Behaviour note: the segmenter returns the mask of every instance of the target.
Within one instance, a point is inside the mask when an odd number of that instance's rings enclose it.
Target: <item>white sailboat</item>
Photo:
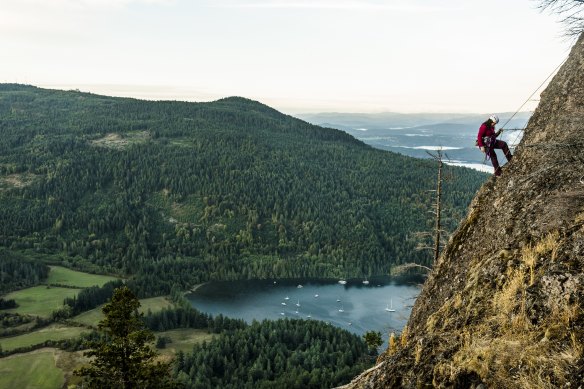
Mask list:
[[[392,298],[390,301],[390,306],[386,306],[385,310],[388,312],[395,312],[395,309],[393,309]]]
[[[347,281],[343,279],[342,279],[338,281],[339,284],[344,285],[348,282]]]
[[[340,309],[337,310],[342,313],[344,312],[344,308],[342,305]]]
[[[301,306],[298,299],[298,302],[296,304],[297,307],[300,307]]]

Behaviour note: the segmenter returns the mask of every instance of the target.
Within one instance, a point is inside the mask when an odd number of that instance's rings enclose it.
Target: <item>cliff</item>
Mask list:
[[[582,387],[584,380],[584,128],[584,36],[580,36],[567,60],[542,94],[539,106],[530,120],[512,162],[506,166],[500,179],[493,177],[484,184],[469,207],[468,214],[451,238],[417,300],[408,324],[394,346],[379,357],[377,366],[354,379],[346,388],[414,388],[437,387],[472,388],[535,388]]]

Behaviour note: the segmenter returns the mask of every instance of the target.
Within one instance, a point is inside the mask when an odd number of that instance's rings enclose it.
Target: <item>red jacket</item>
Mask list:
[[[494,126],[487,126],[484,122],[480,127],[478,132],[477,139],[477,143],[479,147],[483,147],[485,146],[483,140],[484,137],[487,137],[496,136]]]

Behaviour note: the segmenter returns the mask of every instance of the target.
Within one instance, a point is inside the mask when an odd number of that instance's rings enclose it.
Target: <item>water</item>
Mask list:
[[[387,277],[370,279],[368,285],[363,284],[362,280],[350,280],[344,285],[332,280],[256,280],[207,283],[186,296],[193,306],[203,312],[215,315],[222,314],[228,317],[244,319],[247,323],[253,320],[291,318],[298,318],[310,320],[321,320],[359,335],[371,330],[380,331],[386,341],[389,333],[401,331],[409,318],[413,304],[420,290],[413,282],[397,282]],[[388,312],[392,307],[396,312]]]

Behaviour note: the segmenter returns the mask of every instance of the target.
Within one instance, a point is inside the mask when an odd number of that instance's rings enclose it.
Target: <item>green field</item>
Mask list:
[[[76,287],[79,288],[84,288],[94,286],[103,286],[105,283],[118,279],[111,276],[97,275],[81,272],[58,266],[50,266],[50,270],[48,278],[46,282],[49,284],[58,284]]]
[[[165,308],[168,308],[173,306],[172,302],[171,302],[164,297],[155,297],[153,298],[143,299],[139,300],[141,305],[139,311],[146,314],[149,309],[153,312],[158,312]]]
[[[88,311],[82,313],[70,319],[73,320],[72,321],[86,325],[91,326],[97,327],[98,322],[104,318],[102,311],[103,305]]]
[[[43,349],[29,353],[16,355],[0,359],[0,388],[37,389],[52,389],[61,388],[65,381],[63,372],[55,366],[54,349]]]
[[[89,332],[90,330],[80,327],[71,327],[58,324],[54,324],[36,331],[12,337],[0,338],[0,344],[3,350],[8,351],[18,348],[40,344],[48,340],[55,340],[72,339],[78,337],[84,332]]]
[[[102,311],[103,305],[88,311],[82,313],[72,318],[73,321],[83,324],[93,326],[97,326],[97,323],[104,318]],[[155,298],[142,299],[140,300],[141,306],[139,310],[146,314],[149,308],[151,312],[156,312],[168,307],[172,307],[172,303],[163,297],[153,297]]]
[[[8,294],[4,298],[8,300],[13,298],[19,306],[16,308],[5,311],[8,312],[15,312],[21,314],[27,314],[48,317],[54,311],[63,306],[64,298],[76,296],[80,289],[39,286],[30,288],[24,289]]]
[[[187,352],[191,352],[194,345],[206,341],[210,341],[214,335],[209,333],[205,330],[195,329],[190,329],[178,329],[155,333],[156,337],[160,337],[164,336],[170,338],[173,342],[167,343],[166,348],[157,350],[160,354],[165,355],[174,356],[174,353],[180,351]]]

